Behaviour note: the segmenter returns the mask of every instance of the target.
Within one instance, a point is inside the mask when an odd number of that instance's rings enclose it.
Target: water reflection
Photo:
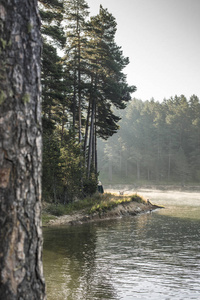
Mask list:
[[[95,226],[87,226],[48,228],[44,228],[44,269],[47,285],[47,290],[48,300],[54,299],[61,300],[65,299],[69,300],[80,299],[118,299],[114,293],[112,283],[110,283],[108,269],[105,273],[105,268],[99,271],[99,276],[94,278],[94,273],[98,273],[95,262],[96,258],[96,243],[97,238]],[[91,288],[95,286],[95,289]]]
[[[196,218],[182,218],[169,215],[170,207],[164,210],[160,210],[154,213],[112,221],[74,227],[44,228],[44,267],[47,285],[48,300],[56,299],[61,300],[92,300],[107,299],[114,300],[123,299],[127,300],[131,299],[200,299],[200,281],[199,277],[200,269],[200,220]]]

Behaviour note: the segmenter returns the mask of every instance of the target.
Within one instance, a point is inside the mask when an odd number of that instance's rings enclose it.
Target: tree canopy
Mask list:
[[[123,56],[123,50],[115,43],[115,37],[117,26],[114,16],[101,6],[97,16],[89,17],[89,8],[86,0],[41,0],[40,5],[42,21],[42,31],[44,43],[42,62],[43,108],[43,142],[44,146],[43,157],[43,198],[64,202],[73,201],[74,197],[83,197],[88,193],[96,192],[98,176],[97,155],[97,137],[107,139],[118,131],[120,118],[113,108],[124,109],[131,98],[131,93],[135,91],[135,86],[129,86],[126,80],[126,75],[122,72],[129,62],[128,58]]]

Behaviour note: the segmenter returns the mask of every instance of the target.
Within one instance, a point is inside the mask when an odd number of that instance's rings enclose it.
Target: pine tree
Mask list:
[[[29,1],[23,0],[2,0],[0,6],[0,98],[0,178],[0,292],[0,298],[5,300],[24,299],[45,299],[45,287],[43,275],[41,256],[42,250],[41,209],[41,180],[42,144],[41,133],[42,129],[41,122],[41,110],[40,95],[41,91],[40,78],[41,61],[40,60],[41,50],[40,19],[36,0]]]
[[[100,6],[99,14],[91,19],[88,25],[88,32],[87,59],[90,72],[90,91],[88,115],[90,118],[90,130],[88,154],[88,161],[87,165],[88,169],[88,176],[90,176],[91,167],[97,173],[97,151],[96,147],[97,143],[97,136],[99,136],[106,139],[117,131],[118,127],[117,123],[120,119],[118,116],[114,115],[112,107],[113,106],[123,110],[126,106],[126,102],[130,101],[130,93],[136,90],[134,86],[130,87],[126,82],[126,77],[122,72],[124,68],[129,62],[128,58],[124,58],[120,47],[117,46],[115,42],[116,24],[115,18],[107,10]],[[88,139],[87,134],[85,136],[85,141]],[[85,132],[87,133],[88,129],[86,128]],[[85,143],[85,151],[86,149],[86,141]]]
[[[76,189],[82,191],[96,185],[97,181],[97,136],[106,139],[117,132],[120,118],[113,111],[113,107],[123,110],[130,99],[130,93],[136,89],[127,84],[123,69],[129,62],[128,58],[124,58],[121,48],[115,44],[116,23],[115,18],[101,6],[99,14],[88,21],[88,6],[85,0],[67,0],[63,1],[41,0],[42,6],[43,27],[42,31],[44,40],[42,81],[43,87],[43,98],[44,150],[44,164],[43,181],[46,187],[50,181],[53,188],[58,182],[62,183],[59,190],[63,189],[64,199],[70,198],[69,193],[73,194],[69,187],[75,186],[76,178],[73,186],[70,172],[66,172],[68,164],[80,174],[79,181],[80,186]],[[66,40],[65,47],[65,53],[62,59],[58,56],[57,47],[63,48],[65,39],[63,35],[62,24],[66,24],[65,31]],[[54,189],[48,188],[56,202],[58,192]],[[63,180],[57,180],[50,170],[51,162],[57,175],[55,175]],[[54,151],[47,151],[51,144]],[[64,171],[58,171],[60,165]],[[76,155],[69,155],[71,150]],[[68,154],[68,161],[64,162],[64,156],[67,160]],[[77,161],[80,166],[77,168]]]
[[[68,85],[66,81],[64,81],[64,70],[61,62],[61,58],[58,54],[58,49],[63,49],[66,40],[64,35],[64,31],[62,27],[63,15],[64,12],[63,1],[55,0],[40,0],[40,12],[42,20],[42,31],[41,29],[43,40],[42,67],[42,85],[43,91],[42,95],[43,113],[43,120],[44,132],[48,128],[53,128],[56,122],[59,122],[60,104],[67,106],[66,99],[66,95],[67,88],[69,89]]]
[[[61,174],[60,166],[61,147],[64,134],[64,128],[67,122],[69,122],[70,101],[68,99],[68,95],[72,89],[69,75],[64,68],[61,56],[62,50],[64,48],[66,40],[64,30],[62,25],[64,10],[63,0],[40,0],[40,12],[42,19],[42,33],[43,41],[42,64],[42,91],[43,135],[43,196],[45,199],[52,198],[55,203],[61,193],[62,195]],[[60,128],[59,135],[56,130],[58,126]]]
[[[76,122],[78,119],[78,124],[79,144],[82,140],[82,108],[84,103],[83,96],[83,92],[84,86],[83,81],[84,71],[84,63],[83,56],[86,43],[86,39],[84,35],[86,22],[86,19],[89,14],[88,10],[89,8],[85,0],[65,0],[65,21],[67,22],[66,27],[66,35],[67,37],[65,61],[66,66],[70,73],[73,81],[73,108],[72,106],[73,114],[73,129],[75,132]]]

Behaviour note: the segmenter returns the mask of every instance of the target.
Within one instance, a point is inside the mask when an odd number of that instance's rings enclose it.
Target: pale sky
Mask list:
[[[200,0],[86,0],[90,8],[90,17],[98,14],[100,4],[116,17],[117,26],[116,41],[118,46],[122,46],[123,54],[130,58],[130,63],[123,72],[127,75],[127,80],[130,85],[136,85],[137,91],[131,96],[144,101],[149,100],[153,97],[156,101],[163,101],[164,98],[168,98],[183,94],[188,98],[195,93],[200,99]]]

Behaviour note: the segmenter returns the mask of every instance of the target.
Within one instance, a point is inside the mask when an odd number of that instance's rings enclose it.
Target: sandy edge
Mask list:
[[[128,216],[132,215],[134,216],[143,213],[151,212],[151,211],[162,207],[155,205],[149,204],[145,204],[134,202],[129,202],[127,203],[119,204],[119,205],[111,210],[104,212],[91,214],[87,214],[85,211],[81,211],[73,214],[71,215],[65,215],[49,221],[47,225],[45,226],[50,226],[71,225],[77,225],[92,222],[102,221],[104,220],[115,219],[120,218],[124,216]]]

